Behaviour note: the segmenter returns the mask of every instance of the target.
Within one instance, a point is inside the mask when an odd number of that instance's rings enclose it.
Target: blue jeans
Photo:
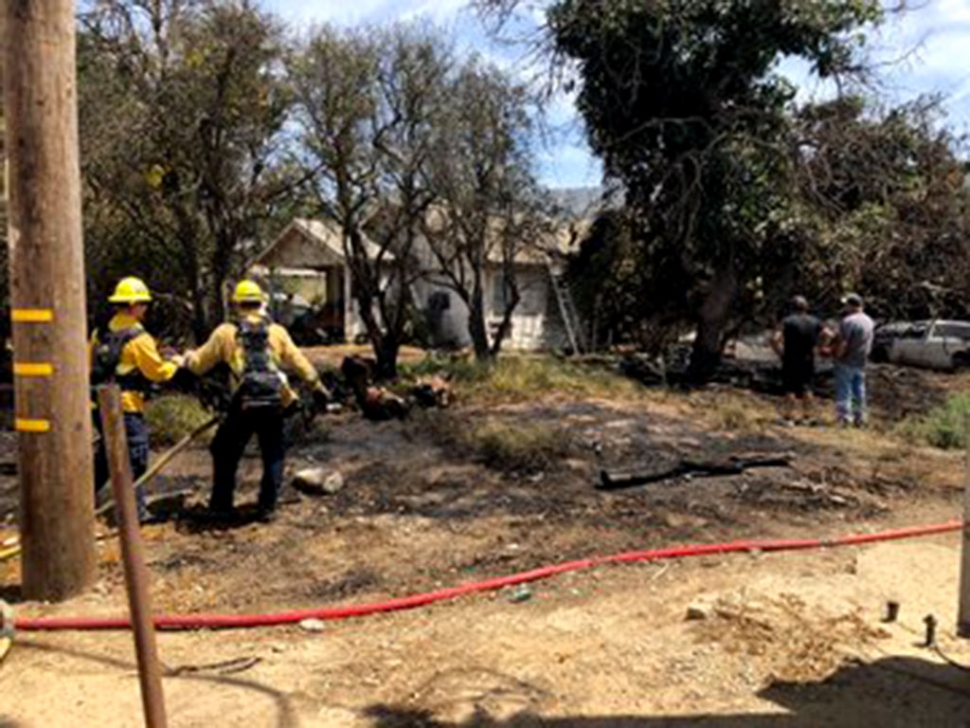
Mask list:
[[[133,479],[136,480],[147,471],[150,451],[148,427],[142,414],[125,412],[124,419],[129,457]],[[103,436],[99,441],[95,455],[95,493],[99,491],[108,483],[110,476]],[[144,485],[135,490],[139,520],[144,521],[149,515],[145,501]],[[94,423],[98,433],[102,434],[100,413],[94,412]]]
[[[836,406],[839,422],[843,424],[851,423],[858,425],[865,423],[866,403],[865,368],[848,366],[841,364],[836,364],[835,371]]]

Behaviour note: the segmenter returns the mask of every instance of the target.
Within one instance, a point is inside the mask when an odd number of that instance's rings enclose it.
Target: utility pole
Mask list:
[[[970,415],[966,415],[964,425],[966,445],[965,483],[964,492],[964,518],[961,543],[961,574],[960,578],[957,627],[958,636],[965,638],[970,638]]]
[[[80,593],[92,582],[95,570],[91,418],[86,327],[85,281],[82,236],[75,59],[75,18],[73,0],[3,0],[4,108],[7,125],[10,301],[14,348],[15,423],[19,436],[19,469],[21,492],[22,588],[26,598],[55,601]]]

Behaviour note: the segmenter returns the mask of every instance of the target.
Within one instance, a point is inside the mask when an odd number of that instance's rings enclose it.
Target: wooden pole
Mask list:
[[[119,529],[131,620],[135,641],[144,714],[147,728],[164,728],[166,720],[160,665],[158,658],[148,585],[148,573],[145,565],[131,471],[119,388],[113,385],[99,389],[99,403],[105,447],[111,478],[111,483]]]
[[[19,433],[23,591],[28,599],[63,600],[82,591],[92,583],[95,572],[93,500],[93,464],[86,324],[85,281],[82,237],[75,64],[75,18],[73,0],[4,0],[4,109],[7,125],[10,300],[15,358],[16,429]]]
[[[970,638],[970,527],[967,526],[970,522],[970,415],[967,415],[965,423],[966,454],[963,527],[962,538],[961,572],[957,630],[958,635],[963,638]]]

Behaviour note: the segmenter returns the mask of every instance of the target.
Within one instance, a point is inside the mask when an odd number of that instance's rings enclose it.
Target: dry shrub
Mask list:
[[[449,377],[454,383],[461,400],[481,402],[520,402],[534,400],[537,396],[558,395],[577,399],[588,398],[629,398],[639,396],[644,390],[638,383],[619,374],[600,367],[562,360],[547,356],[508,355],[502,357],[490,367],[466,361],[428,360],[412,367],[401,367],[404,374],[414,376],[437,374]]]
[[[459,456],[477,461],[492,469],[504,472],[516,472],[533,473],[555,469],[571,452],[571,439],[568,432],[560,426],[544,422],[518,423],[496,418],[485,417],[477,421],[438,411],[427,414],[423,419],[436,441],[441,445]]]

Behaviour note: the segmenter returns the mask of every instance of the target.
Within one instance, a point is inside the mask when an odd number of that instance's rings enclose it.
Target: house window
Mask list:
[[[430,311],[435,312],[445,311],[450,309],[451,298],[448,292],[444,291],[436,291],[431,294],[428,303],[428,307]]]

